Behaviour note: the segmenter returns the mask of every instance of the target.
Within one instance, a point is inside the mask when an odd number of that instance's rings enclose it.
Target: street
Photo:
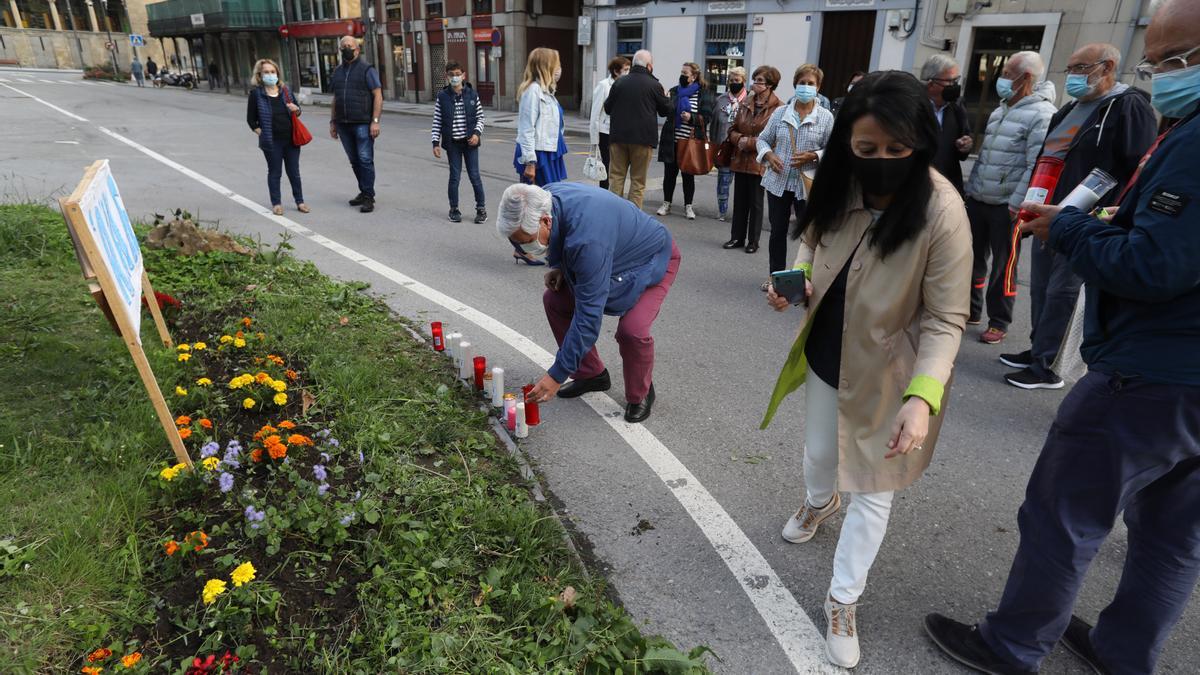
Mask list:
[[[607,320],[598,345],[616,384],[610,393],[543,405],[542,420],[521,445],[567,520],[633,616],[686,649],[707,643],[721,659],[714,669],[730,673],[833,672],[823,656],[823,613],[840,516],[832,518],[807,545],[787,544],[778,532],[802,501],[803,394],[789,398],[768,431],[757,430],[777,375],[797,330],[797,315],[772,312],[758,288],[767,273],[767,248],[754,255],[722,250],[729,224],[716,222],[715,175],[697,179],[696,221],[682,218],[681,194],[667,223],[683,254],[680,274],[655,325],[657,404],[645,426],[625,425],[614,319]],[[465,174],[460,191],[464,223],[447,222],[445,161],[432,157],[428,118],[387,113],[376,147],[377,209],[365,215],[345,204],[357,189],[341,145],[326,134],[327,108],[308,106],[302,118],[316,137],[300,156],[309,215],[296,212],[284,177],[284,218],[270,216],[263,157],[245,121],[246,100],[237,96],[82,81],[79,75],[0,71],[0,199],[46,201],[69,194],[91,160],[109,158],[131,218],[146,220],[181,207],[211,225],[274,244],[287,232],[296,254],[338,278],[364,281],[398,313],[424,325],[435,319],[460,332],[515,384],[540,378],[556,346],[542,311],[542,270],[513,264],[510,246],[495,233],[494,212],[501,192],[513,179],[513,130],[487,130],[480,159],[491,216],[486,224],[472,225],[473,201]],[[1016,516],[1028,476],[1064,392],[1020,391],[1001,381],[1007,370],[995,357],[1027,347],[1029,303],[1021,297],[1008,339],[997,347],[979,343],[980,326],[968,327],[958,359],[952,396],[936,454],[925,478],[897,496],[888,533],[862,600],[858,621],[863,652],[859,673],[962,673],[924,635],[921,620],[931,610],[973,623],[998,601],[1018,539]],[[1117,585],[1126,549],[1124,524],[1118,522],[1092,566],[1075,612],[1093,623]],[[1200,607],[1191,603],[1160,659],[1160,672],[1193,672],[1200,659]],[[1044,673],[1086,673],[1083,663],[1059,647],[1042,668]],[[581,180],[587,139],[570,137],[569,176]],[[645,208],[653,211],[661,201],[661,164],[653,163]]]

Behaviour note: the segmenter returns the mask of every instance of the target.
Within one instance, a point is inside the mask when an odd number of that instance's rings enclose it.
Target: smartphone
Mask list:
[[[806,282],[806,274],[804,270],[799,270],[778,271],[771,274],[772,283],[777,294],[785,298],[793,305],[801,305],[807,303]]]

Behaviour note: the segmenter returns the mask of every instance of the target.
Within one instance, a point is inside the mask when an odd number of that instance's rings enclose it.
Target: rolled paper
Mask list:
[[[517,402],[515,409],[515,436],[519,439],[527,438],[529,434],[529,428],[527,424],[526,413],[526,404],[522,402]]]
[[[472,377],[473,365],[473,349],[471,343],[464,340],[459,343],[459,349],[460,353],[459,374],[460,379],[468,380]]]
[[[504,385],[504,370],[500,367],[494,367],[492,370],[492,395],[491,402],[492,406],[497,408],[501,407],[503,403]]]
[[[484,387],[484,375],[486,367],[486,358],[483,356],[475,356],[473,360],[474,387],[476,391],[482,391]]]
[[[537,426],[540,422],[540,416],[539,403],[530,395],[535,385],[531,384],[523,385],[524,402],[526,410],[526,418],[528,426]]]

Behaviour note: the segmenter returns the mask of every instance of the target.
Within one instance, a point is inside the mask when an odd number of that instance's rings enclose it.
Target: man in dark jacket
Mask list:
[[[361,50],[357,39],[348,35],[340,40],[341,62],[331,76],[333,103],[331,107],[330,134],[333,139],[340,139],[358,183],[359,194],[348,202],[353,206],[359,206],[362,213],[374,211],[375,197],[374,139],[379,135],[383,100],[380,76],[374,67],[361,58]]]
[[[1200,4],[1192,0],[1166,0],[1156,12],[1145,35],[1145,73],[1156,75],[1152,104],[1163,116],[1182,119],[1149,150],[1110,223],[1068,206],[1027,206],[1040,217],[1021,226],[1049,244],[1088,285],[1083,350],[1089,371],[1062,404],[1032,474],[1019,515],[1020,542],[1000,604],[979,626],[965,625],[936,613],[926,617],[926,629],[937,645],[962,663],[987,673],[1034,673],[1059,640],[1096,673],[1152,673],[1169,633],[1181,617],[1200,576],[1200,348],[1200,154],[1200,50],[1192,49],[1200,32]],[[1122,512],[1128,528],[1124,570],[1112,601],[1100,614],[1094,627],[1071,612],[1088,567]],[[1166,74],[1176,87],[1163,87],[1159,81]]]
[[[1058,204],[1096,167],[1116,177],[1118,187],[1101,197],[1100,205],[1112,204],[1137,167],[1139,160],[1156,137],[1156,119],[1147,95],[1141,90],[1116,82],[1121,55],[1117,48],[1109,44],[1088,44],[1076,51],[1068,61],[1067,92],[1077,99],[1060,109],[1051,121],[1041,155],[1063,160],[1065,164],[1049,203]],[[1063,380],[1052,369],[1074,310],[1082,281],[1072,270],[1068,259],[1036,241],[1031,248],[1031,349],[1020,353],[1000,355],[1002,363],[1021,370],[1004,376],[1007,383],[1023,389],[1057,389],[1064,386]]]
[[[630,74],[620,78],[614,83],[604,104],[604,111],[610,115],[610,148],[609,189],[619,196],[625,197],[626,175],[630,180],[628,199],[640,209],[642,207],[647,173],[654,149],[658,142],[658,117],[674,113],[661,84],[653,75],[652,54],[645,49],[635,53]]]
[[[973,145],[972,132],[966,111],[961,102],[961,72],[956,61],[944,54],[935,54],[928,59],[922,68],[921,75],[927,86],[927,92],[940,127],[938,147],[933,162],[934,167],[956,187],[960,195],[964,194],[964,187],[961,162],[967,159]]]

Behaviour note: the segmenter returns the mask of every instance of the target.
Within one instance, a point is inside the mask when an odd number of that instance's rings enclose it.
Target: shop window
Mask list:
[[[425,5],[425,18],[429,19],[440,18],[444,17],[444,2],[441,0],[426,0]]]
[[[490,14],[493,12],[493,0],[473,0],[472,5],[472,13],[477,15]]]
[[[317,90],[321,89],[320,70],[316,39],[302,39],[297,42],[297,47],[301,86]]]
[[[725,93],[728,70],[734,67],[745,67],[746,29],[746,21],[744,17],[739,17],[733,22],[727,20],[718,22],[710,22],[706,25],[705,48],[705,68],[708,80],[718,93]]]
[[[616,54],[631,59],[634,53],[644,48],[645,21],[618,21],[616,35],[617,43]]]

